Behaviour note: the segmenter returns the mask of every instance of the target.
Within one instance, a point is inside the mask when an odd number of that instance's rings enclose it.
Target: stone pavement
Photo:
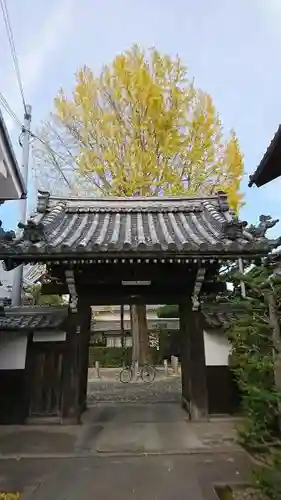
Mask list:
[[[78,426],[43,425],[27,426],[0,426],[0,457],[63,456],[80,456],[100,454],[115,454],[119,455],[151,453],[158,454],[184,454],[208,452],[213,450],[228,451],[236,451],[240,449],[235,442],[236,434],[232,419],[218,419],[205,423],[191,423],[188,419],[186,412],[176,403],[148,404],[127,403],[117,404],[102,404],[92,406],[84,415],[82,425]]]
[[[101,403],[90,407],[83,417],[82,426],[0,426],[0,491],[19,491],[23,493],[22,500],[53,500],[57,498],[65,500],[201,500],[215,500],[214,483],[240,482],[244,483],[248,480],[250,472],[250,462],[246,453],[236,445],[233,421],[229,419],[215,419],[206,423],[189,423],[187,416],[178,403],[145,404],[135,403]]]
[[[227,454],[214,454],[179,456],[99,457],[77,458],[69,458],[6,460],[0,461],[0,491],[18,491],[22,493],[21,500],[175,500],[218,500],[214,490],[214,484],[224,482],[231,483],[240,481],[244,482],[250,477],[250,464],[246,454],[239,452]]]
[[[91,408],[85,413],[83,421],[88,449],[100,453],[170,453],[187,453],[205,451],[220,448],[226,450],[236,448],[235,439],[236,435],[233,422],[227,419],[205,423],[191,423],[185,411],[176,403],[148,404],[136,404],[102,404]],[[97,425],[103,426],[97,433]]]

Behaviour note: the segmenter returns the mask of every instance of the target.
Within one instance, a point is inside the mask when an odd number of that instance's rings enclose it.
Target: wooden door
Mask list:
[[[29,416],[59,416],[61,412],[63,364],[63,350],[64,344],[61,342],[31,342],[28,352],[27,359],[28,384],[29,392]]]

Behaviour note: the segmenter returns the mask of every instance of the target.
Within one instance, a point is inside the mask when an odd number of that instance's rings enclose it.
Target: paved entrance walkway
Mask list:
[[[23,493],[22,500],[175,500],[217,500],[214,490],[214,483],[239,481],[245,482],[250,473],[250,466],[247,456],[239,453],[213,455],[163,456],[120,457],[93,457],[89,458],[43,459],[4,460],[0,461],[0,491],[18,491]]]
[[[190,423],[186,413],[178,403],[146,404],[138,404],[134,404],[100,405],[90,408],[84,416],[84,427],[87,434],[86,440],[88,449],[101,453],[182,453],[186,453],[208,451],[214,448],[226,450],[236,448],[234,422],[227,419],[203,423]],[[102,426],[97,434],[97,425]]]
[[[110,404],[103,403],[94,406],[85,413],[82,426],[12,426],[0,427],[0,491],[19,491],[23,493],[23,500],[51,500],[55,498],[70,500],[215,500],[214,483],[229,482],[244,482],[249,478],[250,465],[248,457],[235,443],[235,433],[233,422],[228,419],[214,420],[207,423],[194,424],[189,422],[185,413],[177,403],[143,404],[130,404],[126,403]]]
[[[128,454],[159,453],[163,454],[180,453],[208,452],[214,450],[226,451],[239,449],[235,442],[235,432],[233,421],[229,419],[218,419],[205,423],[190,423],[185,412],[178,403],[144,404],[131,403],[107,404],[103,403],[92,407],[84,414],[81,426],[62,426],[58,425],[32,426],[0,426],[0,457],[63,456],[81,456],[99,454],[116,454],[121,455]]]

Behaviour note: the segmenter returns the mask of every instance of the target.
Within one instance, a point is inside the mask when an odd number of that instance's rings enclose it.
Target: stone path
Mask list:
[[[57,498],[66,500],[218,500],[214,490],[214,483],[245,482],[250,478],[250,463],[247,454],[236,445],[234,424],[230,419],[221,419],[203,423],[189,423],[187,416],[178,403],[107,403],[96,403],[85,412],[81,426],[0,426],[0,493],[5,491],[22,492],[21,500],[53,500]]]
[[[183,454],[209,452],[215,449],[220,451],[239,450],[235,442],[236,435],[233,423],[230,419],[216,420],[205,423],[190,423],[184,410],[177,403],[147,404],[132,403],[112,404],[101,403],[92,407],[83,415],[83,421],[81,426],[40,425],[30,426],[0,426],[0,457],[61,456],[79,456],[103,454],[139,454],[160,453],[164,454],[179,453]]]
[[[147,403],[176,402],[180,403],[181,399],[181,379],[179,376],[175,377],[172,376],[167,379],[157,379],[151,384],[140,382],[131,382],[127,384],[123,384],[115,379],[111,380],[88,380],[88,404],[104,402],[138,402]]]
[[[117,404],[101,405],[90,408],[84,416],[84,429],[86,433],[84,439],[88,450],[100,453],[129,454],[152,453],[186,453],[208,451],[215,449],[229,450],[237,448],[235,442],[236,433],[232,421],[226,419],[207,423],[190,423],[186,413],[179,404],[163,403],[158,405],[154,404]],[[97,425],[100,426],[97,433]]]
[[[224,482],[245,482],[250,477],[250,463],[245,453],[215,454],[180,456],[108,457],[104,458],[96,457],[87,458],[45,459],[38,460],[32,459],[0,461],[0,491],[18,491],[22,493],[21,500],[52,500],[56,499],[67,500],[218,500],[214,490],[214,484]]]

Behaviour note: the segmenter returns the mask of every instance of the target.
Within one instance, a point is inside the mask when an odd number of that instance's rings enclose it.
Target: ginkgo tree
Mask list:
[[[72,93],[68,95],[62,88],[54,100],[54,110],[38,132],[41,142],[37,141],[35,146],[35,169],[40,186],[59,194],[85,194],[125,196],[175,195],[209,195],[221,190],[227,192],[230,205],[237,211],[242,202],[240,187],[243,174],[243,159],[234,130],[225,137],[220,119],[210,95],[197,88],[193,80],[188,78],[187,70],[179,58],[162,55],[154,48],[146,52],[134,45],[130,50],[118,56],[98,74],[85,66],[77,72]],[[145,331],[144,308],[136,309],[139,320],[140,331]],[[140,353],[140,360],[144,359],[147,355]]]

